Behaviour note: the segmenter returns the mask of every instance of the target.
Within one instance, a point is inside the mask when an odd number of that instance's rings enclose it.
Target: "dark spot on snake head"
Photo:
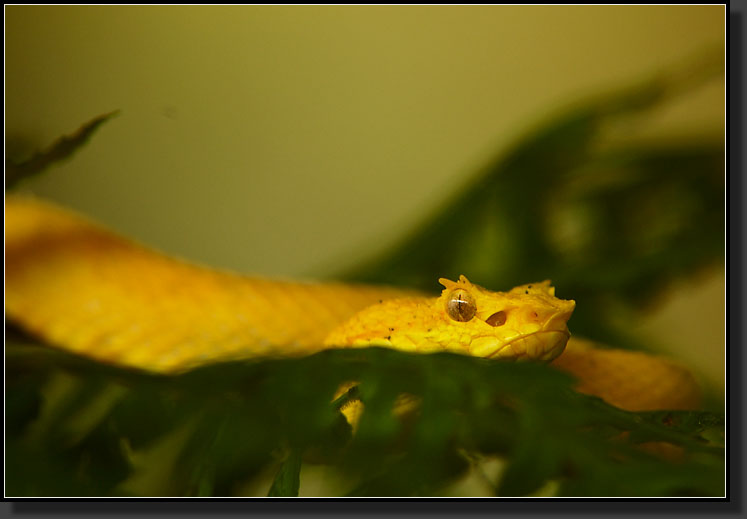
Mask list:
[[[506,321],[506,315],[505,311],[498,311],[490,316],[486,321],[486,323],[494,327],[502,326]]]

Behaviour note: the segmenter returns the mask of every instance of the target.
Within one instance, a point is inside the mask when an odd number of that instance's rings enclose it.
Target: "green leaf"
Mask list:
[[[297,451],[291,451],[286,459],[282,464],[267,494],[270,497],[298,497],[300,482],[301,456]]]
[[[68,136],[63,136],[56,141],[45,151],[36,153],[30,158],[20,163],[16,163],[6,158],[5,163],[5,190],[15,187],[20,181],[43,172],[50,166],[56,163],[70,158],[85,145],[96,130],[106,121],[119,114],[117,110],[96,117],[82,126],[74,133]]]

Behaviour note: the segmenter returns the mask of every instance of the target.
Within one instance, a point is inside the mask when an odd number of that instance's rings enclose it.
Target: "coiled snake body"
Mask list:
[[[492,292],[469,282],[463,275],[458,281],[440,280],[444,288],[439,298],[397,288],[337,283],[305,283],[254,278],[206,268],[160,254],[109,231],[69,211],[31,198],[7,197],[5,209],[6,317],[25,330],[54,346],[101,361],[163,373],[183,371],[208,362],[255,357],[308,355],[324,348],[380,346],[419,352],[448,351],[490,358],[543,360],[578,377],[578,391],[594,394],[619,407],[632,410],[696,408],[700,389],[688,370],[666,359],[644,353],[592,347],[588,342],[570,338],[567,324],[576,302],[559,299],[549,281],[523,285],[506,292]]]

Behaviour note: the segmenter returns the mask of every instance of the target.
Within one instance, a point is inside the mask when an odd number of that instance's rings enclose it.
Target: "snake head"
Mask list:
[[[575,302],[556,298],[550,281],[519,286],[507,292],[493,292],[470,282],[462,275],[458,281],[439,279],[444,289],[439,297],[410,297],[385,300],[364,309],[332,331],[325,340],[325,345],[339,347],[355,347],[382,346],[407,351],[426,353],[445,351],[489,358],[551,360],[562,353],[570,335],[566,324],[575,307]]]
[[[506,292],[495,292],[471,283],[464,275],[457,281],[439,279],[444,288],[437,304],[443,313],[444,330],[449,330],[447,340],[459,345],[465,353],[479,357],[512,359],[551,360],[562,353],[570,336],[567,323],[575,307],[575,301],[559,299],[555,295],[555,289],[549,280],[518,286]]]

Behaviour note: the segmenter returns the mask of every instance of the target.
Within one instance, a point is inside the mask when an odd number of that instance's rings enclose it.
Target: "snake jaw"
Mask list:
[[[493,359],[550,361],[556,358],[563,352],[570,337],[570,332],[559,330],[542,330],[532,333],[523,335],[503,344],[491,354],[483,356]]]

